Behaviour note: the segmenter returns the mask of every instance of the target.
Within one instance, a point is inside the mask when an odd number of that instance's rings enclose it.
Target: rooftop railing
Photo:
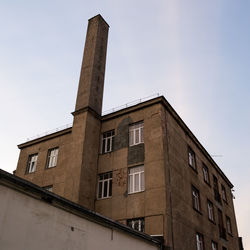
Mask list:
[[[119,106],[116,107],[102,112],[102,116],[118,111],[124,109],[141,103],[149,100],[160,96],[159,93],[157,93],[146,97],[135,100],[136,101],[129,102],[123,105]],[[34,136],[27,138],[26,142],[33,140],[49,135],[63,130],[72,127],[73,122],[68,124],[64,125],[56,128]]]

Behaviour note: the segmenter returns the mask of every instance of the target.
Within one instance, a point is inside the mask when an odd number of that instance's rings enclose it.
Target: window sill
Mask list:
[[[194,168],[193,166],[189,164],[189,166],[197,175],[198,173],[197,168]]]
[[[144,142],[141,142],[136,144],[130,145],[129,146],[129,147],[138,146],[136,145],[144,144]]]
[[[201,211],[196,209],[196,208],[193,207],[194,211],[196,211],[198,214],[203,215]]]
[[[128,195],[136,194],[144,192],[146,190],[142,190],[142,191],[131,192],[129,193],[128,191]]]
[[[212,220],[208,218],[209,221],[215,225],[216,225],[215,221]]]
[[[36,171],[32,172],[25,172],[25,176],[26,175],[34,174]]]
[[[96,198],[97,201],[101,200],[105,200],[110,199],[113,197],[111,196],[107,197],[101,198]]]
[[[55,168],[57,166],[52,166],[54,167],[46,167],[45,169],[47,170]]]

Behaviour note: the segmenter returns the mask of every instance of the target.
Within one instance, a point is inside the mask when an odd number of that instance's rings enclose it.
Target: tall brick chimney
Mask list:
[[[67,198],[92,210],[94,209],[94,201],[96,197],[96,184],[97,166],[100,140],[101,118],[102,105],[104,81],[106,58],[108,32],[109,26],[100,15],[97,15],[89,20],[81,71],[77,96],[75,110],[73,113],[74,119],[72,130],[72,142],[70,146],[71,153],[69,155],[69,164],[66,175],[66,198]]]
[[[89,20],[87,33],[86,38],[83,58],[80,77],[77,97],[75,109],[75,112],[79,112],[87,107],[95,111],[99,115],[101,115],[102,107],[103,92],[106,60],[107,43],[109,26],[102,17],[101,15],[97,15]]]

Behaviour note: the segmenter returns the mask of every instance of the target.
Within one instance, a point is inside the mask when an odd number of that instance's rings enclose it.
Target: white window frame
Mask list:
[[[109,130],[111,131],[107,131],[102,134],[101,152],[102,154],[106,153],[114,151],[113,150],[113,139],[115,135],[114,130]],[[107,134],[111,133],[110,134],[110,135]]]
[[[144,232],[145,226],[145,222],[144,218],[137,218],[135,219],[131,219],[127,220],[127,225],[133,229],[136,230],[140,232]],[[138,225],[138,229],[136,229],[136,224]]]
[[[208,216],[209,220],[213,221],[214,223],[214,212],[213,203],[212,202],[208,200],[207,206],[208,208]]]
[[[38,154],[37,153],[35,154],[29,155],[27,169],[27,173],[31,173],[35,172],[37,165]]]
[[[139,165],[141,166],[132,167],[128,169],[128,194],[130,194],[144,191],[145,189],[144,169],[144,165]],[[138,180],[138,188],[136,191],[136,180]]]
[[[192,168],[196,170],[196,165],[195,154],[193,150],[189,147],[188,148],[188,160],[189,164]]]
[[[98,182],[97,197],[99,199],[103,199],[112,197],[112,172],[109,172],[105,173],[99,174],[98,178]],[[105,195],[105,192],[105,184],[107,188],[107,191]]]
[[[135,124],[129,126],[129,146],[132,146],[137,145],[143,143],[144,143],[144,122],[139,122]]]
[[[203,237],[201,234],[197,233],[196,234],[196,242],[197,250],[204,250]]]
[[[51,168],[56,167],[57,163],[59,148],[57,147],[55,148],[49,149],[48,153],[47,164],[46,168]]]
[[[192,186],[192,194],[193,204],[194,210],[195,208],[198,212],[199,211],[201,210],[200,205],[200,199],[199,192],[196,188]]]
[[[218,250],[218,244],[216,242],[212,241],[211,245],[212,249],[213,250]]]

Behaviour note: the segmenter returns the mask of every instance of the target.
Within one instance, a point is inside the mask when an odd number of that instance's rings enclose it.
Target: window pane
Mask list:
[[[129,177],[129,193],[132,192],[134,192],[133,187],[133,177],[131,174]]]
[[[144,172],[142,172],[141,175],[141,190],[142,192],[145,188],[144,181]]]
[[[134,176],[135,186],[134,184],[134,189],[135,193],[137,191],[139,191],[139,174],[135,174]]]
[[[112,180],[109,180],[109,197],[113,196],[112,195]]]
[[[135,130],[135,144],[138,144],[139,142],[139,130],[137,130],[139,129]]]
[[[108,183],[107,181],[104,181],[104,188],[103,197],[107,197],[107,193]]]

